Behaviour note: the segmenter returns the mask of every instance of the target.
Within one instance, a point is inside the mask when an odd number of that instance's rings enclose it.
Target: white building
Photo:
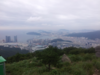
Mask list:
[[[45,49],[45,47],[41,45],[36,45],[38,46],[32,47],[32,52],[35,52],[37,50],[41,50]]]

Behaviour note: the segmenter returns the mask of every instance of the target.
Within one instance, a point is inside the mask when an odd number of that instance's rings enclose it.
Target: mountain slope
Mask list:
[[[81,33],[75,33],[67,35],[66,36],[79,37],[87,37],[89,39],[93,39],[93,40],[97,38],[100,39],[100,31],[95,31],[93,32]]]

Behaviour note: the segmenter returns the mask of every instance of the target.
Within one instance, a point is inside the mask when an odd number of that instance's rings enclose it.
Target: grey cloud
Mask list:
[[[100,29],[100,4],[99,6],[100,0],[8,0],[1,0],[0,3],[1,7],[0,8],[0,29],[3,28],[7,29],[8,26],[16,26],[18,30],[19,27],[21,27],[23,30],[24,28],[20,26],[24,26],[27,28],[35,28],[36,26],[36,29],[52,29],[52,27],[56,29],[64,28],[69,29],[87,29],[85,28],[92,29]]]

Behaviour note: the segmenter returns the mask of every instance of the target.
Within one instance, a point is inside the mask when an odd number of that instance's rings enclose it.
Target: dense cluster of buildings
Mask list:
[[[75,37],[61,37],[59,38],[65,40],[63,41],[58,41],[52,42],[52,39],[31,39],[27,41],[29,47],[32,47],[32,52],[35,52],[33,51],[44,49],[51,45],[51,46],[60,48],[61,49],[68,47],[75,47],[80,48],[78,47],[86,48],[95,47],[100,45],[100,39],[93,40],[89,40],[89,39],[83,37],[79,38]],[[39,47],[40,47],[40,48],[39,49]]]
[[[100,39],[92,40],[88,39],[84,37],[79,37],[81,38],[77,37],[71,37],[63,36],[59,35],[61,36],[56,35],[56,37],[59,37],[57,38],[55,38],[55,40],[56,39],[60,38],[58,39],[62,39],[62,41],[56,40],[57,41],[52,41],[54,38],[51,39],[40,39],[36,38],[27,40],[27,43],[18,43],[17,36],[14,36],[14,40],[12,41],[10,36],[6,36],[6,42],[5,40],[2,44],[1,42],[0,45],[7,47],[12,47],[10,48],[14,47],[19,48],[23,50],[23,49],[30,50],[28,51],[33,52],[37,50],[42,50],[49,47],[50,45],[54,47],[57,47],[61,49],[68,47],[75,47],[80,48],[78,47],[87,48],[93,47],[100,46]]]

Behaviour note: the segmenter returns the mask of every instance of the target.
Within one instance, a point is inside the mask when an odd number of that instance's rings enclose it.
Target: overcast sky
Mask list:
[[[100,30],[100,0],[0,0],[0,30],[18,30],[16,29],[20,30],[35,29],[46,29],[52,30],[63,29],[74,30],[85,29],[89,29]]]

